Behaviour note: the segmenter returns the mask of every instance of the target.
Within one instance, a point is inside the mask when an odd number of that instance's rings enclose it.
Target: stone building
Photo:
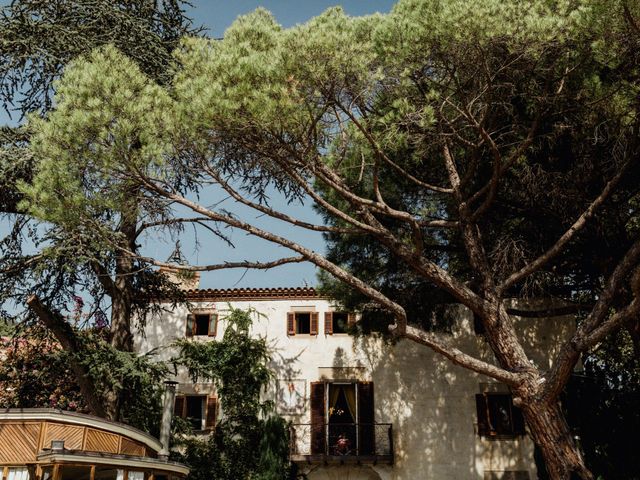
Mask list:
[[[215,341],[224,334],[225,320],[229,307],[256,311],[251,335],[265,336],[272,351],[272,363],[277,379],[270,392],[276,402],[278,412],[291,422],[291,457],[311,479],[474,479],[499,479],[520,480],[537,478],[532,444],[519,411],[513,406],[508,388],[490,379],[456,366],[426,347],[404,340],[391,344],[376,336],[352,337],[345,332],[356,317],[310,288],[271,288],[267,289],[245,289],[187,290],[191,308],[180,306],[169,310],[160,318],[150,319],[136,345],[140,353],[171,344],[174,340],[189,337],[198,342]],[[207,383],[192,384],[185,372],[178,372],[175,413],[191,420],[195,429],[205,433],[213,427],[219,412],[215,388]],[[573,326],[572,318],[524,319],[516,317],[515,323],[530,355],[539,366],[546,363],[562,338],[569,334]],[[493,356],[483,337],[474,331],[473,315],[463,307],[454,306],[455,321],[448,340],[460,349],[491,362]],[[167,360],[173,353],[165,348],[160,354]]]

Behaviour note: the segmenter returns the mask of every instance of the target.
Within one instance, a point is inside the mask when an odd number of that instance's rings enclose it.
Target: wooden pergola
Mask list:
[[[158,440],[146,433],[123,424],[109,421],[93,416],[50,409],[9,409],[0,412],[0,472],[3,480],[180,480],[189,473],[188,467],[157,457],[162,445]]]

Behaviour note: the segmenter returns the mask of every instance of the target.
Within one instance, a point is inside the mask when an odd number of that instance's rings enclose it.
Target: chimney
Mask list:
[[[160,436],[159,440],[162,445],[161,449],[158,453],[158,458],[162,460],[167,460],[169,455],[169,447],[171,424],[173,413],[176,389],[178,382],[172,381],[164,381],[165,389],[163,399],[163,409],[160,430]]]
[[[200,282],[200,272],[189,271],[175,267],[164,267],[160,267],[159,272],[165,275],[169,281],[178,285],[178,288],[185,290],[191,290],[198,289]]]

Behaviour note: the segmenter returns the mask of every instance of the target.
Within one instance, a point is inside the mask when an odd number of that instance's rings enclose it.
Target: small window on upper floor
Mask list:
[[[186,328],[186,337],[197,336],[209,336],[214,337],[216,336],[217,328],[218,315],[214,313],[196,313],[187,315]]]
[[[336,334],[346,334],[351,326],[355,323],[355,314],[346,312],[325,312],[325,320],[324,324],[325,330],[325,335]]]
[[[318,335],[318,320],[319,316],[317,312],[287,312],[287,333],[289,336],[298,335]]]

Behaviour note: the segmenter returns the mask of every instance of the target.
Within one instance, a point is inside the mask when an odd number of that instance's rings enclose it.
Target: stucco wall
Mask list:
[[[376,337],[354,338],[347,335],[324,335],[323,314],[332,307],[327,300],[291,300],[240,301],[213,303],[200,303],[197,307],[215,309],[220,315],[217,337],[222,337],[225,327],[224,317],[230,303],[235,308],[255,310],[252,334],[266,337],[272,352],[272,364],[278,379],[297,379],[305,381],[307,402],[304,415],[287,417],[294,423],[309,423],[308,395],[310,382],[324,378],[351,376],[374,382],[375,402],[375,422],[393,423],[395,459],[395,465],[303,467],[310,471],[309,479],[332,478],[365,479],[376,478],[396,480],[422,478],[441,480],[482,479],[485,471],[528,471],[532,480],[536,478],[532,443],[528,437],[520,437],[516,440],[484,440],[475,433],[476,412],[474,395],[480,392],[480,383],[493,383],[492,379],[475,374],[452,364],[426,347],[404,340],[392,345]],[[542,367],[549,368],[549,352],[557,349],[558,339],[565,337],[573,328],[573,319],[565,317],[552,319],[515,319],[518,331],[527,345],[526,349],[535,363]],[[170,345],[174,340],[185,337],[186,307],[178,307],[159,318],[149,320],[142,336],[137,336],[137,350],[145,352],[157,347]],[[482,337],[474,335],[471,313],[462,307],[457,307],[457,321],[448,340],[464,351],[489,361],[494,358]],[[319,332],[317,336],[302,335],[286,336],[286,313],[290,311],[311,309],[320,313]],[[186,393],[205,393],[213,390],[210,385],[191,385],[185,371],[178,374],[179,390]],[[174,352],[168,348],[158,350],[159,359],[169,359]],[[212,341],[206,337],[195,337],[195,341]]]

